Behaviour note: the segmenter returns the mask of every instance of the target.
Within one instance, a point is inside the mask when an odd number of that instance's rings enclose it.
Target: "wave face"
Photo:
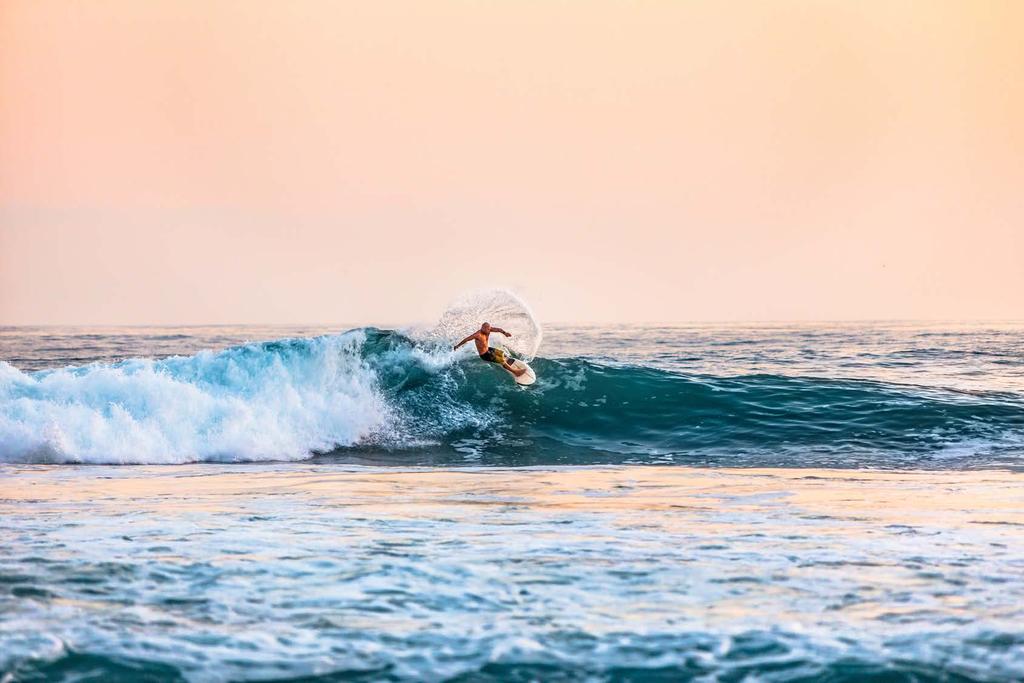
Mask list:
[[[26,373],[0,363],[0,460],[8,462],[167,463],[198,461],[296,460],[316,456],[335,460],[413,464],[463,463],[505,465],[578,464],[617,462],[762,466],[927,467],[1016,466],[1024,449],[1024,404],[1019,393],[919,386],[867,379],[828,379],[767,373],[716,375],[574,357],[533,361],[540,382],[524,391],[496,368],[433,341],[416,340],[396,332],[367,328],[336,335],[252,344],[160,360],[134,360]]]

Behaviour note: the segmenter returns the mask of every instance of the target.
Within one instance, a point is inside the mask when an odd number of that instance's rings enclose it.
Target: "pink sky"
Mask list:
[[[766,2],[275,2],[3,0],[0,4],[0,324],[66,323],[402,322],[428,319],[465,289],[490,285],[513,287],[547,320],[585,321],[862,319],[875,318],[1022,319],[1024,307],[1024,2],[1009,1]]]

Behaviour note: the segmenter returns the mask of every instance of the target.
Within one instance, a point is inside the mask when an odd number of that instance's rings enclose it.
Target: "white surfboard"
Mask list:
[[[532,385],[536,380],[536,375],[532,368],[524,361],[516,359],[511,362],[511,366],[517,370],[525,368],[526,372],[518,376],[512,375],[517,384],[524,386]]]

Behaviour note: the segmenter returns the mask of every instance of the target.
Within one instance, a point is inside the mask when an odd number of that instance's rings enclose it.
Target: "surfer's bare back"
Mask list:
[[[515,369],[512,365],[511,360],[507,357],[502,349],[489,348],[489,337],[492,332],[500,333],[510,338],[512,334],[498,327],[493,327],[488,323],[484,321],[479,330],[468,336],[453,347],[454,351],[469,341],[474,340],[479,355],[482,360],[499,364],[515,376],[518,377],[525,373],[526,369]]]

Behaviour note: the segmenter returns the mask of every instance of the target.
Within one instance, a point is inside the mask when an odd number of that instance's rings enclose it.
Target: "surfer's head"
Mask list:
[[[491,325],[487,322],[483,322],[480,328],[480,331],[485,334],[489,334],[491,330]]]

